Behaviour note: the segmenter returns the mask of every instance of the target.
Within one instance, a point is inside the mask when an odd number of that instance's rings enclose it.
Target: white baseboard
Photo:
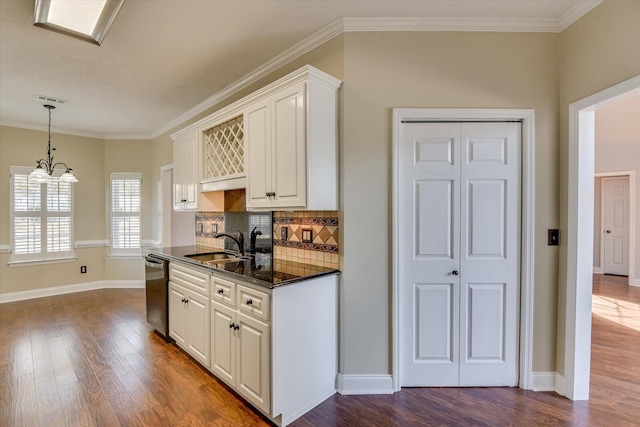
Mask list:
[[[355,395],[378,394],[393,394],[392,375],[352,375],[339,373],[337,379],[337,392],[343,395]]]
[[[534,391],[556,391],[556,378],[558,374],[555,372],[533,372],[531,376],[531,389]]]
[[[58,295],[108,288],[145,288],[145,280],[106,280],[104,281],[99,281],[68,285],[23,291],[0,294],[0,304],[5,303]]]
[[[640,287],[640,279],[633,279],[629,281],[629,285],[632,286],[636,287]]]
[[[604,274],[604,271],[602,267],[595,267],[594,265],[593,270],[593,274]]]
[[[555,373],[555,391],[559,394],[563,396],[566,396],[565,389],[565,385],[564,376],[558,373]]]

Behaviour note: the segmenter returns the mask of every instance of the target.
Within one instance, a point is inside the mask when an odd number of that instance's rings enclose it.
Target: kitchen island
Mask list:
[[[270,255],[260,254],[244,257],[217,249],[192,246],[183,246],[150,250],[149,255],[169,261],[169,334],[181,348],[277,425],[287,425],[318,405],[336,392],[338,333],[338,270],[330,268],[274,259]]]

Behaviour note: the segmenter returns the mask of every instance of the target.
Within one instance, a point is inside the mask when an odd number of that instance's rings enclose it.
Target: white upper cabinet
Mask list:
[[[247,208],[251,210],[276,210],[281,209],[312,210],[338,210],[338,179],[337,96],[341,81],[311,66],[307,65],[218,111],[174,134],[174,183],[176,181],[174,208],[182,210],[197,210],[198,183],[203,191],[228,190],[238,188],[247,188]]]
[[[316,210],[338,210],[337,180],[338,176],[337,151],[337,92],[340,81],[308,65],[269,86],[266,96],[245,109],[245,127],[247,170],[247,208],[267,210],[285,208]]]
[[[199,166],[199,144],[197,132],[191,132],[174,140],[173,179],[173,202],[174,210],[197,210],[198,206]]]

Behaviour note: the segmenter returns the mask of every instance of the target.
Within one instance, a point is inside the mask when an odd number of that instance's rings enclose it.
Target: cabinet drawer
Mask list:
[[[253,316],[259,319],[267,321],[269,320],[270,302],[270,297],[268,294],[243,286],[238,284],[237,289],[238,307],[239,311]]]
[[[169,265],[170,269],[170,281],[199,293],[205,296],[210,296],[210,274],[205,273],[171,261]]]
[[[213,276],[211,278],[211,283],[212,291],[211,296],[212,300],[234,307],[236,306],[236,284],[232,282]]]

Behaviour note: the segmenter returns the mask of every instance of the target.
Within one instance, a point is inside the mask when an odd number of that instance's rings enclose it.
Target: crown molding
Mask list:
[[[430,31],[469,31],[492,32],[545,32],[558,33],[602,2],[604,0],[584,0],[572,8],[559,19],[521,19],[515,20],[497,19],[461,18],[339,18],[310,36],[285,51],[264,64],[155,131],[148,137],[155,138],[177,127],[263,77],[338,36],[350,32],[417,31],[423,32]]]
[[[521,19],[475,18],[420,18],[343,18],[344,26],[344,32],[409,32],[414,31],[419,32],[442,31],[469,32],[558,32],[558,21],[554,19]]]
[[[587,13],[600,4],[604,0],[582,0],[558,19],[508,19],[474,18],[363,18],[352,17],[339,18],[226,87],[174,119],[149,134],[138,134],[104,135],[60,129],[55,132],[107,140],[125,140],[154,139],[180,126],[241,90],[308,52],[345,33],[354,32],[422,32],[435,31],[468,32],[537,32],[560,33]],[[47,129],[27,124],[0,121],[0,125],[37,130]]]
[[[155,138],[167,132],[194,117],[265,76],[310,51],[332,39],[340,35],[344,32],[343,19],[337,19],[320,30],[285,51],[220,91],[160,128],[151,134],[151,138]]]
[[[61,128],[53,128],[52,126],[51,131],[53,133],[69,135],[85,137],[97,139],[109,139],[106,135],[101,134],[97,134]],[[34,130],[39,131],[48,132],[48,128],[45,126],[40,126],[27,123],[17,122],[2,120],[0,122],[0,126],[12,127],[29,130]]]
[[[604,0],[583,0],[570,9],[558,19],[558,28],[557,32],[561,32],[563,31],[583,16],[600,4]]]

